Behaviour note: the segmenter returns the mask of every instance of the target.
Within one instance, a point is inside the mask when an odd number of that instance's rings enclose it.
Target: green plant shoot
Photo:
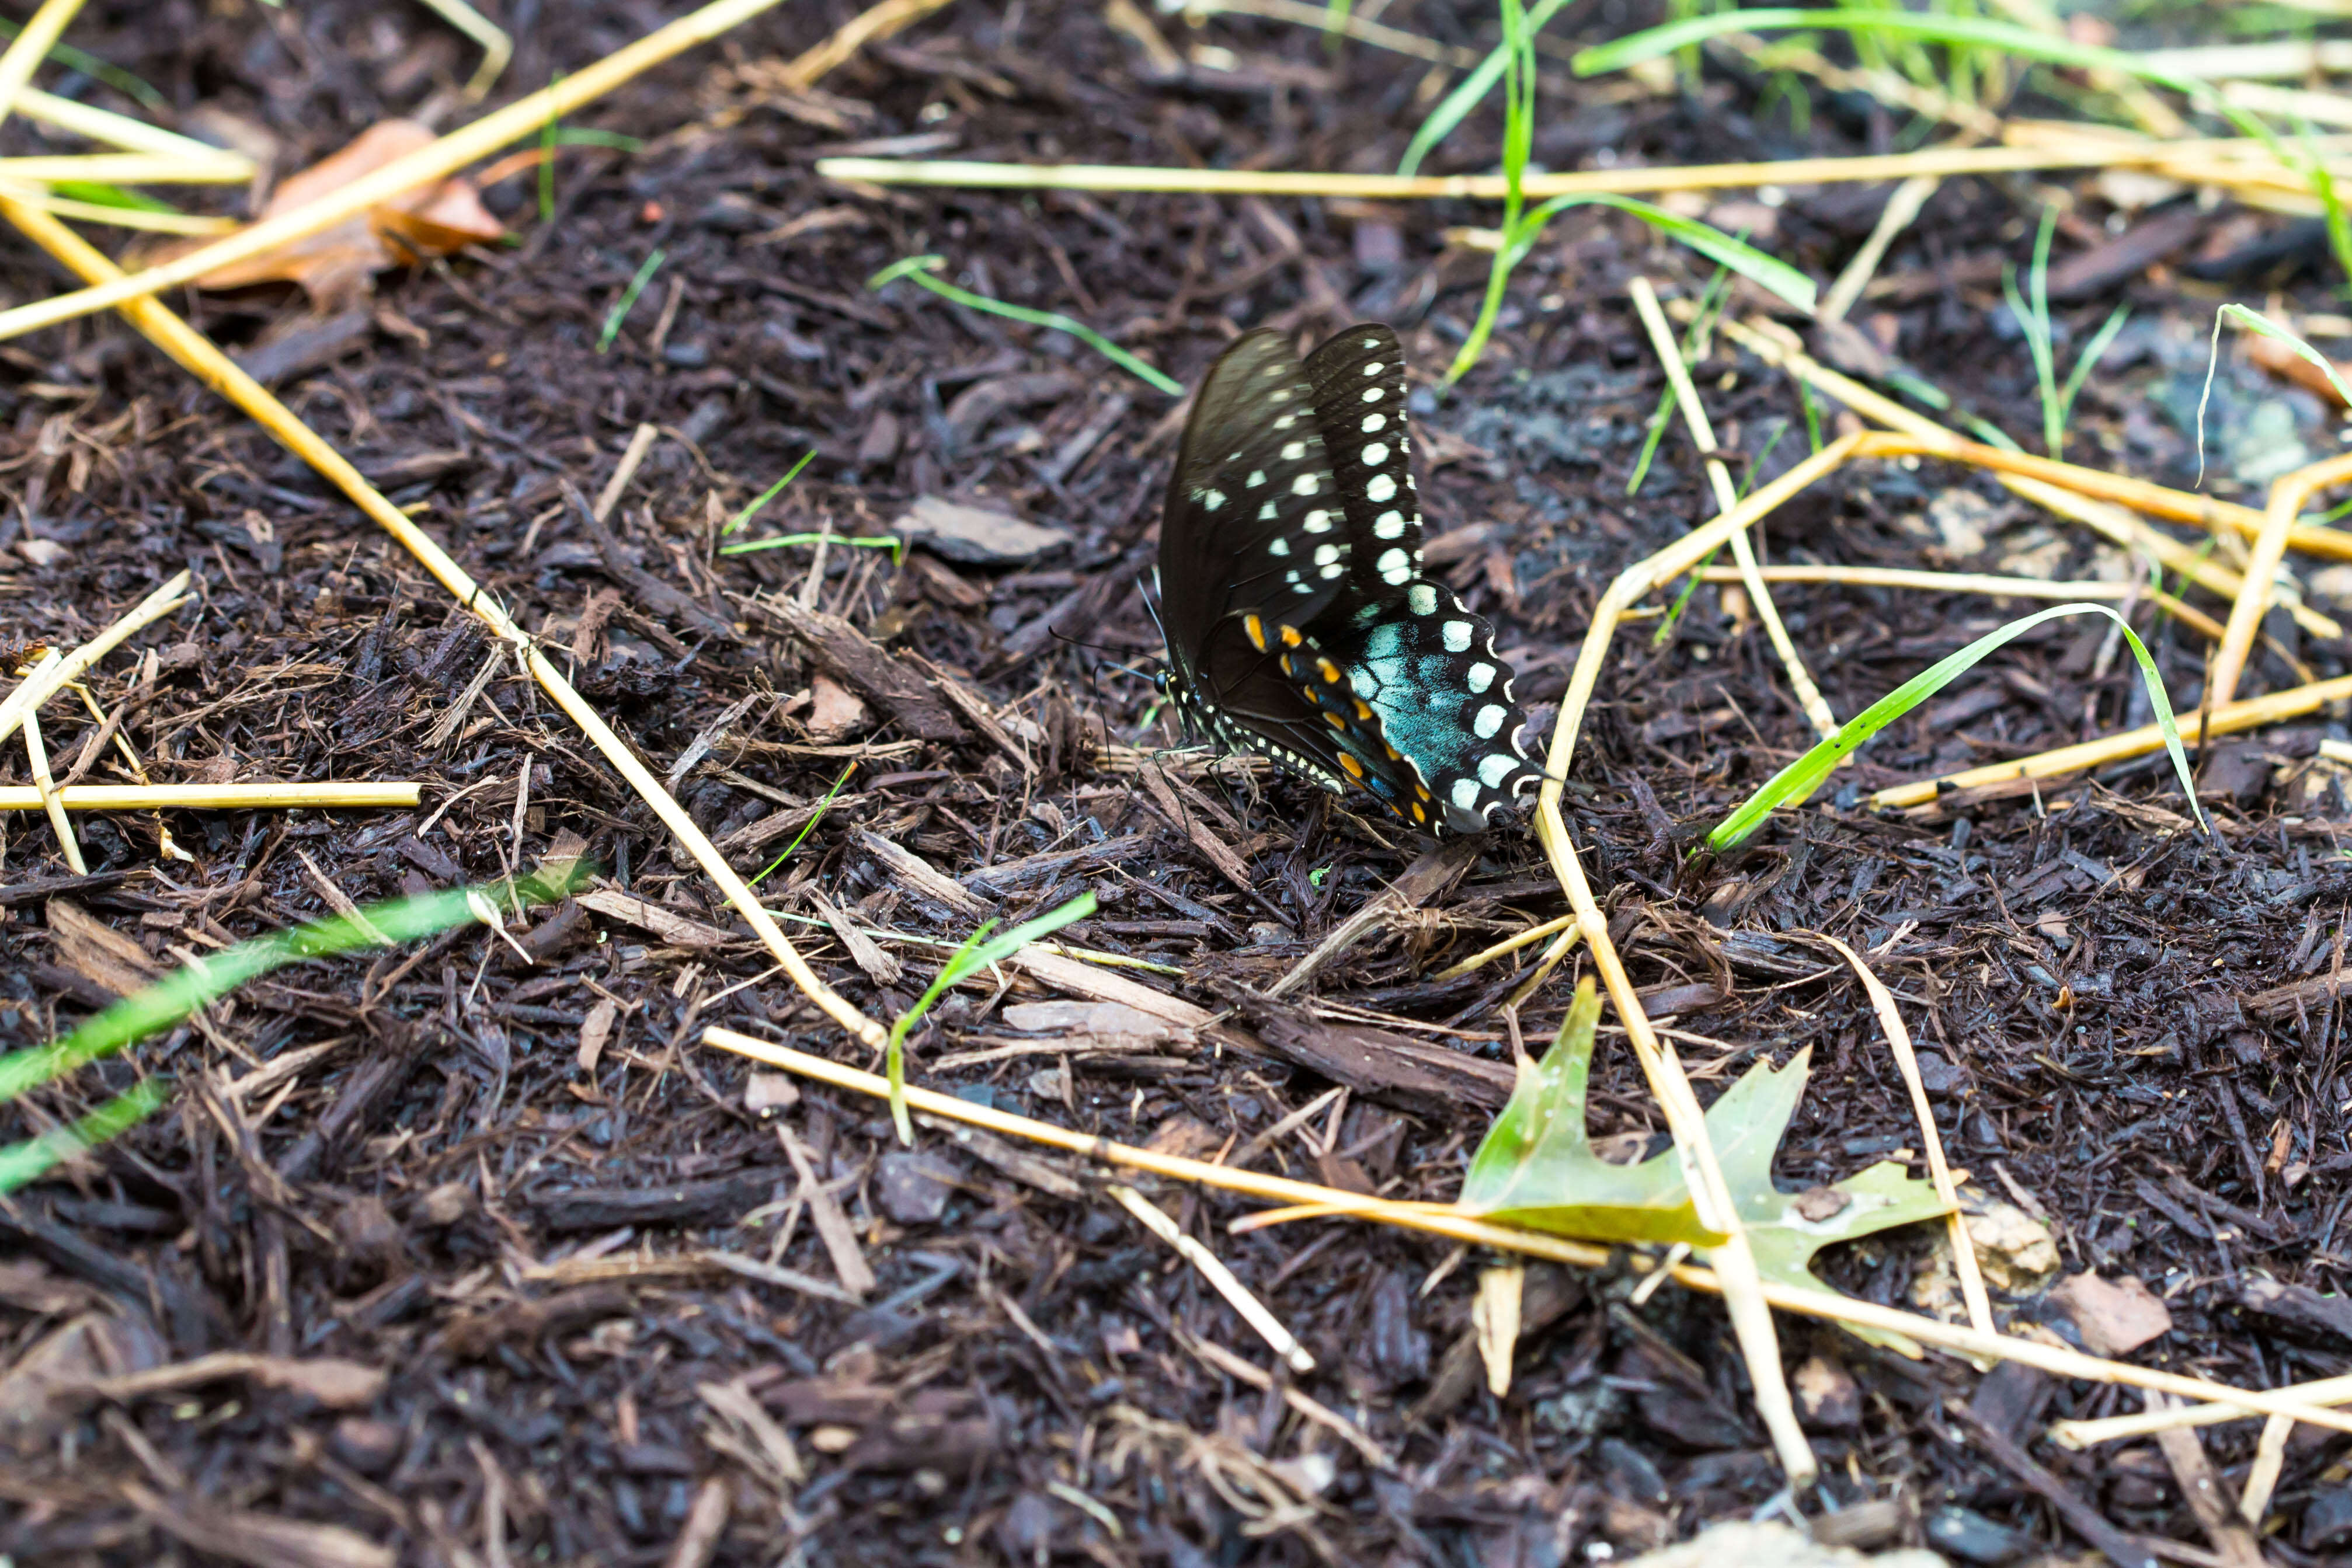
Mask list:
[[[747,885],[754,887],[786,862],[823,819],[857,766],[857,759],[853,758],[845,768],[814,812],[782,852],[764,869],[750,880]]]
[[[1772,777],[1709,834],[1708,846],[1720,853],[1751,835],[1775,808],[1790,800],[1802,800],[1829,776],[1837,764],[1880,731],[1995,651],[2033,627],[2058,617],[2086,613],[2104,614],[2117,622],[2139,666],[2168,753],[2200,827],[2210,831],[2197,796],[2171,706],[2152,656],[2121,615],[2105,604],[2072,603],[2052,607],[2013,621],[1943,659],[1887,694]]]
[[[2003,285],[2007,304],[2025,337],[2035,370],[2040,394],[2046,454],[2053,459],[2063,458],[2065,432],[2073,406],[2090,372],[2114,340],[2128,315],[2128,306],[2118,306],[2079,355],[2063,387],[2055,377],[2054,332],[2047,294],[2048,256],[2056,217],[2055,209],[2045,205],[2037,233],[2028,279],[2031,300],[2020,296],[2013,267],[2004,267]]]
[[[892,1118],[900,1144],[912,1145],[912,1128],[905,1097],[904,1040],[945,991],[969,976],[1005,959],[1050,933],[1094,914],[1098,905],[1096,894],[1087,890],[1049,912],[991,937],[994,921],[984,923],[946,962],[918,1001],[892,1023],[886,1052]]]
[[[649,281],[667,258],[666,249],[656,247],[639,266],[609,311],[604,322],[595,351],[600,355],[608,351],[617,336],[624,322]]]
[[[1069,334],[1168,396],[1181,398],[1186,391],[1181,383],[1087,326],[1066,316],[997,300],[958,287],[933,274],[945,266],[944,258],[934,254],[907,257],[876,273],[866,281],[868,290],[877,290],[900,278],[908,278],[940,297],[976,310]]]

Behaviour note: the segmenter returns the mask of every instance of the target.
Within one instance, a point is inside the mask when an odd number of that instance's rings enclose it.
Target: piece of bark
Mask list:
[[[1009,632],[984,674],[1001,676],[1034,657],[1057,642],[1083,639],[1128,592],[1132,591],[1156,555],[1156,543],[1133,546],[1117,564],[1091,575],[1037,617]]]
[[[2325,1295],[2305,1285],[2285,1283],[2258,1276],[2242,1276],[2238,1287],[2238,1301],[2242,1308],[2294,1327],[2352,1341],[2352,1299]]]
[[[638,596],[639,607],[685,625],[698,635],[732,643],[740,640],[735,628],[721,615],[631,559],[608,526],[597,517],[581,491],[567,480],[562,487],[589,538],[595,544],[605,573]]]
[[[1214,1015],[1195,1004],[1168,995],[1122,975],[1056,954],[1042,952],[1032,946],[1013,956],[1009,961],[1057,989],[1080,998],[1124,1004],[1186,1030],[1201,1030],[1214,1022]]]
[[[994,377],[973,383],[946,406],[942,418],[954,445],[962,446],[996,417],[1013,410],[1063,398],[1083,390],[1084,382],[1073,372],[1055,371]]]
[[[995,912],[993,906],[903,846],[865,830],[859,830],[859,841],[895,880],[920,896],[971,919],[985,919]]]
[[[1407,1414],[1408,1426],[1423,1426],[1454,1413],[1484,1382],[1484,1368],[1477,1329],[1467,1325],[1444,1354],[1424,1395]],[[1530,1264],[1520,1290],[1518,1335],[1521,1341],[1549,1327],[1586,1299],[1581,1281],[1563,1269],[1548,1265]]]
[[[2070,302],[2090,298],[2132,279],[2150,267],[2168,260],[2196,241],[2209,219],[2191,204],[2184,204],[2141,219],[2120,235],[2067,258],[2048,270],[2047,295],[2053,302]]]
[[[533,1198],[530,1206],[547,1229],[561,1231],[605,1230],[626,1225],[668,1224],[693,1225],[729,1222],[766,1200],[782,1175],[773,1167],[754,1167],[728,1176],[654,1186],[574,1189],[551,1193]]]
[[[1069,544],[1067,532],[1026,522],[1000,511],[960,503],[934,496],[923,496],[892,525],[889,531],[945,559],[970,565],[1003,567],[1024,565]]]
[[[796,1196],[807,1204],[814,1225],[835,1270],[841,1287],[861,1300],[874,1289],[877,1281],[857,1241],[855,1230],[835,1197],[818,1178],[809,1155],[789,1127],[780,1123],[776,1127],[778,1138],[800,1179]]]
[[[2238,1500],[2212,1465],[2194,1427],[2173,1427],[2158,1432],[2157,1442],[2182,1493],[2213,1548],[2228,1568],[2263,1568],[2265,1560],[2250,1528],[2239,1516]],[[2168,1396],[2152,1393],[2147,1396],[2151,1409],[2169,1408],[2174,1403]]]
[[[1182,832],[1213,867],[1244,893],[1255,893],[1247,865],[1234,848],[1221,840],[1197,811],[1188,810],[1180,802],[1163,771],[1155,766],[1145,766],[1139,772],[1152,800],[1165,819]]]
[[[491,1310],[468,1312],[454,1320],[443,1337],[443,1348],[462,1360],[482,1356],[501,1343],[534,1344],[550,1334],[610,1318],[633,1316],[636,1308],[632,1290],[622,1284],[605,1283],[580,1287],[541,1299],[515,1301]]]
[[[1494,1113],[1503,1107],[1517,1082],[1513,1070],[1507,1065],[1375,1029],[1323,1022],[1306,1012],[1228,981],[1211,985],[1220,999],[1232,1006],[1270,1051],[1364,1096],[1408,1113],[1451,1123],[1469,1113]]]
[[[124,1486],[123,1494],[154,1525],[198,1552],[258,1568],[392,1568],[398,1558],[394,1549],[342,1526],[291,1520],[255,1511],[220,1506],[187,1492],[163,1498],[134,1483]]]
[[[616,889],[601,888],[578,895],[577,903],[583,908],[649,932],[669,946],[690,949],[718,948],[736,939],[731,934]]]
[[[789,596],[741,601],[782,628],[801,644],[821,669],[891,716],[908,734],[923,740],[950,742],[965,739],[967,732],[948,704],[926,680],[843,619],[801,604]]]

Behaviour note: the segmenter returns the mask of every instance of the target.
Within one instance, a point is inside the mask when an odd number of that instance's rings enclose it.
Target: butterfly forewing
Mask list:
[[[1356,591],[1376,600],[1391,600],[1419,573],[1423,532],[1411,469],[1403,354],[1394,331],[1385,325],[1365,324],[1349,328],[1314,350],[1305,367],[1326,449],[1355,548],[1350,568]]]
[[[1237,340],[1213,364],[1198,391],[1168,498],[1160,542],[1160,585],[1169,635],[1184,648],[1198,649],[1223,616],[1249,611],[1304,627],[1323,612],[1347,585],[1350,541],[1302,365],[1277,335],[1260,331]]]

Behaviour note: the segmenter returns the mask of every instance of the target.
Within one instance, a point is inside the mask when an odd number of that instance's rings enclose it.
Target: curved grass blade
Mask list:
[[[1041,937],[1095,913],[1098,905],[1096,894],[1090,890],[1044,914],[990,938],[994,921],[985,922],[949,959],[917,1002],[893,1022],[885,1054],[893,1122],[902,1145],[912,1144],[912,1128],[905,1097],[904,1040],[944,992],[968,976],[1007,958]]]
[[[1700,221],[1680,216],[1639,199],[1601,193],[1576,193],[1551,198],[1531,210],[1513,226],[1495,258],[1480,315],[1448,372],[1448,382],[1459,380],[1478,360],[1497,319],[1510,274],[1532,249],[1550,218],[1579,205],[1601,204],[1626,212],[1809,314],[1816,308],[1817,291],[1811,279],[1794,267]]]
[[[2107,605],[2078,602],[2054,606],[2011,622],[1943,659],[1895,688],[1772,777],[1708,835],[1709,848],[1721,852],[1750,836],[1778,805],[1808,797],[1843,759],[1880,731],[1995,651],[2032,628],[2060,616],[2099,612],[2116,622],[2140,667],[2168,752],[2200,827],[2210,831],[2198,800],[2172,709],[2152,656],[2121,615]]]
[[[934,293],[970,308],[1067,333],[1170,397],[1181,398],[1186,392],[1182,384],[1078,321],[1055,313],[1003,302],[962,288],[933,275],[946,264],[940,256],[928,255],[905,257],[870,277],[866,287],[875,291],[899,278],[908,278]]]
[[[2348,387],[2334,361],[2261,313],[2241,304],[2231,302],[2221,305],[2217,311],[2209,353],[2209,366],[2198,408],[2195,440],[2199,455],[2198,482],[2201,485],[2204,462],[2204,419],[2218,363],[2219,336],[2224,320],[2286,345],[2297,355],[2319,370],[2347,405],[2352,407],[2352,387]]]
[[[147,1078],[73,1124],[50,1130],[37,1137],[0,1149],[0,1195],[7,1194],[33,1182],[61,1163],[112,1139],[161,1107],[170,1096],[169,1083],[162,1078]]]

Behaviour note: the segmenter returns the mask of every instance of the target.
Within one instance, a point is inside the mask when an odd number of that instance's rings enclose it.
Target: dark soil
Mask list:
[[[156,651],[157,686],[123,731],[161,780],[418,779],[418,811],[82,816],[92,875],[71,880],[45,822],[8,822],[0,862],[0,1045],[30,1045],[135,984],[58,912],[72,904],[161,967],[361,900],[494,879],[579,839],[614,886],[726,937],[716,946],[569,905],[280,974],[0,1115],[21,1136],[77,1114],[144,1073],[176,1084],[172,1105],[118,1143],[0,1205],[0,1554],[27,1563],[1556,1563],[1643,1547],[1748,1515],[1781,1486],[1719,1307],[1631,1278],[1536,1270],[1509,1395],[1491,1397],[1467,1350],[1480,1260],[1431,1239],[1330,1221],[1229,1235],[1249,1205],[1148,1186],[1298,1334],[1319,1364],[1294,1384],[1202,1278],[1101,1193],[1097,1176],[1008,1145],[949,1141],[898,1153],[876,1102],[803,1088],[795,1098],[698,1042],[713,1023],[871,1066],[775,971],[708,882],[512,663],[394,546],[298,461],[106,316],[0,345],[0,591],[6,631],[85,639],[182,566],[199,599],[132,650]],[[1385,171],[1428,101],[1424,63],[1242,16],[1166,36],[1232,50],[1173,75],[1087,5],[960,5],[787,96],[770,83],[850,12],[793,1],[576,122],[643,140],[566,152],[543,223],[530,175],[489,193],[522,239],[387,276],[358,317],[290,347],[305,308],[287,290],[176,300],[350,455],[549,643],[656,772],[736,716],[676,787],[748,875],[857,764],[804,843],[762,886],[826,979],[874,1018],[901,1012],[940,950],[895,942],[861,965],[821,924],[845,907],[861,926],[959,941],[983,915],[1019,919],[1088,889],[1102,907],[1068,938],[1162,967],[1128,972],[1205,1006],[1286,971],[1427,847],[1316,791],[1194,756],[1154,759],[1156,638],[1136,591],[1177,428],[1171,402],[1062,337],[863,281],[901,256],[933,252],[985,294],[1072,313],[1188,382],[1238,329],[1392,320],[1433,383],[1474,316],[1486,261],[1444,231],[1488,209],[841,188],[813,160],[877,141],[977,158]],[[1719,862],[1687,858],[1696,834],[1810,740],[1754,620],[1711,587],[1655,650],[1643,620],[1621,633],[1569,782],[1568,815],[1637,981],[1663,1005],[1710,1095],[1736,1067],[1811,1051],[1812,1081],[1779,1166],[1790,1187],[1835,1179],[1921,1141],[1866,998],[1814,931],[1871,948],[1917,1034],[1946,1146],[1991,1195],[2045,1214],[2069,1269],[2143,1279],[2170,1304],[2173,1331],[2137,1354],[2210,1377],[2273,1385],[2352,1369],[2340,1304],[2351,1161],[2335,975],[2352,874],[2336,847],[2344,771],[2318,753],[2333,715],[2215,746],[2199,759],[2218,835],[2189,833],[2161,758],[2063,783],[1874,818],[1860,791],[2142,723],[2147,700],[2103,622],[2063,621],[2024,639],[1874,743],[1832,800]],[[1696,455],[1679,428],[1627,486],[1663,382],[1623,287],[1636,272],[1695,298],[1706,273],[1688,254],[1590,209],[1561,219],[1515,285],[1486,362],[1454,393],[1417,393],[1433,561],[1499,631],[1546,735],[1591,605],[1622,566],[1711,513]],[[1401,1196],[1444,1199],[1492,1103],[1374,1075],[1269,1139],[1332,1083],[1255,1035],[1071,1058],[1019,1047],[1003,1009],[1038,984],[954,995],[910,1043],[918,1080],[1115,1138]],[[2027,1444],[2061,1487],[2186,1561],[2207,1548],[2152,1444],[2074,1456],[2041,1439],[2056,1417],[2137,1409],[2137,1396],[1903,1359],[1812,1323],[1781,1325],[1792,1369],[1811,1357],[1824,1480],[1807,1513],[1956,1552],[2080,1550],[2053,1508],[1997,1460],[1988,1425]],[[2057,243],[2084,281],[2058,308],[2071,342],[2127,298],[2135,319],[2084,396],[2072,454],[2183,485],[2213,298],[2271,287],[2327,309],[2302,229],[2224,206],[2183,227],[2175,214],[2123,212],[2085,182]],[[70,37],[157,87],[268,129],[282,172],[333,151],[379,118],[413,111],[472,68],[424,8],[100,5]],[[2041,449],[2032,371],[1999,287],[2031,246],[2032,182],[1957,181],[1894,247],[1855,329],[2033,450]],[[1506,830],[1474,849],[1404,931],[1322,970],[1293,1020],[1377,1023],[1506,1066],[1499,1001],[1517,976],[1425,977],[1563,907],[1531,838]],[[1775,516],[1766,558],[2089,575],[2116,562],[1978,475],[1931,464],[1851,468]],[[1874,150],[1917,131],[1851,97],[1820,94],[1801,135],[1760,83],[1715,69],[1697,91],[1547,79],[1540,159],[1662,164]],[[1846,715],[2015,611],[1978,598],[1790,586],[1781,610],[1832,706]],[[1060,536],[1016,565],[835,548],[811,584],[805,549],[720,557],[715,528],[813,447],[817,456],[752,531],[882,533],[926,495],[1011,511]],[[2308,395],[2223,364],[2209,489],[2259,497],[2260,480],[2329,449],[2329,420]],[[1719,341],[1699,369],[1722,446],[1777,473],[1806,450],[1805,413],[1787,380]],[[1885,188],[1794,190],[1717,216],[1826,280],[1870,231]],[[506,92],[575,70],[656,25],[669,6],[518,2]],[[2276,1495],[2276,1560],[2315,1562],[2352,1530],[2340,1443],[2304,1431]],[[223,1352],[359,1362],[389,1381],[355,1407],[334,1389],[232,1373],[100,1401],[87,1382]],[[915,679],[852,710],[762,601],[793,600],[847,619]],[[1849,1249],[1832,1267],[1843,1289],[1905,1304],[1925,1239]],[[1595,1135],[1658,1125],[1637,1069],[1602,1037]],[[564,487],[594,495],[641,423],[663,429],[614,516],[605,550]],[[2176,706],[2195,706],[2206,643],[2141,606]],[[1490,12],[1433,0],[1385,20],[1485,47]],[[962,881],[957,904],[892,873],[877,837]],[[626,280],[656,246],[667,257],[605,352],[597,340]],[[1573,988],[1572,963],[1527,1002],[1522,1028],[1548,1039]],[[2273,618],[2287,650],[2320,677],[2352,653]],[[2169,252],[2107,267],[2107,242],[2172,222]],[[2226,1481],[2242,1480],[2251,1423],[2206,1429]],[[1493,120],[1474,119],[1440,169],[1491,166]],[[1385,1469],[1286,1399],[1296,1387],[1370,1439]],[[62,285],[12,241],[9,302]],[[1572,6],[1562,37],[1613,36],[1643,18]],[[2039,1296],[2007,1302],[2018,1327],[2080,1336]],[[47,727],[62,768],[89,731],[58,702]],[[138,666],[118,654],[89,683],[110,711]],[[978,693],[1000,743],[932,681]],[[839,1301],[838,1248],[877,1281]],[[1237,887],[1187,822],[1246,867]]]

